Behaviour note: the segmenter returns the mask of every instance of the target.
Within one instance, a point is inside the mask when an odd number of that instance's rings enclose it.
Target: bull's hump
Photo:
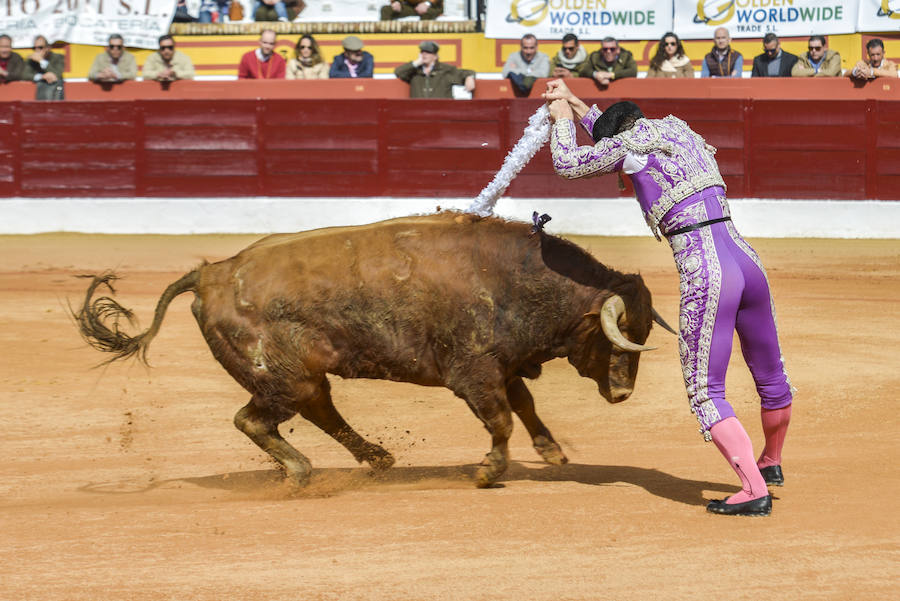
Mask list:
[[[407,229],[406,235],[410,235],[413,230],[427,230],[433,228],[442,228],[464,225],[479,221],[479,218],[473,215],[450,212],[445,212],[427,215],[402,217],[369,224],[353,226],[338,226],[293,233],[271,235],[252,244],[245,251],[264,249],[281,246],[288,246],[298,243],[308,244],[313,243],[331,241],[335,239],[364,237],[368,235],[377,235]]]

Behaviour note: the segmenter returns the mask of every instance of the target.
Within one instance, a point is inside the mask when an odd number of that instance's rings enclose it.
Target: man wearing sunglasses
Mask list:
[[[21,77],[24,80],[34,81],[37,86],[36,95],[36,100],[62,100],[64,95],[63,90],[63,73],[65,66],[64,56],[51,52],[51,47],[47,39],[43,35],[39,35],[34,38],[33,52],[26,61]]]
[[[578,77],[581,69],[587,65],[588,54],[580,44],[578,38],[575,34],[569,33],[564,35],[561,41],[561,47],[559,51],[550,61],[551,75],[556,78],[561,78]]]
[[[798,60],[798,57],[781,49],[780,42],[776,34],[772,33],[767,33],[763,39],[764,52],[754,58],[751,77],[790,77],[793,67]]]
[[[88,80],[99,83],[114,83],[129,80],[134,80],[137,76],[137,63],[134,55],[124,50],[124,38],[119,34],[111,34],[108,39],[108,45],[105,51],[97,55],[88,73]]]
[[[175,49],[175,42],[171,35],[166,34],[159,37],[159,50],[148,57],[143,67],[143,80],[170,81],[181,79],[193,79],[195,74],[194,67],[190,59],[184,54]]]
[[[796,77],[836,77],[842,75],[841,56],[835,51],[827,48],[827,43],[825,37],[821,35],[814,35],[809,38],[807,53],[800,56],[792,68],[791,76]]]
[[[590,54],[587,63],[580,72],[581,77],[592,77],[600,86],[607,86],[611,81],[626,78],[633,78],[637,76],[637,64],[631,52],[620,47],[616,39],[612,37],[607,37],[602,40],[600,49]]]

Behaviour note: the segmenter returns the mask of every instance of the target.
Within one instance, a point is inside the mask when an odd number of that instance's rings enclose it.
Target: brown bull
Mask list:
[[[428,216],[397,219],[367,226],[336,228],[265,237],[230,259],[201,266],[170,285],[159,300],[150,329],[132,338],[118,330],[118,317],[131,314],[108,296],[91,301],[97,288],[116,278],[110,274],[94,278],[77,319],[82,334],[93,347],[117,354],[112,360],[136,355],[143,359],[173,297],[191,290],[196,295],[191,309],[215,358],[253,397],[235,416],[235,425],[284,467],[289,478],[302,485],[310,478],[311,462],[281,437],[277,425],[299,413],[376,469],[390,467],[395,459],[381,447],[362,438],[344,420],[333,405],[326,373],[348,378],[374,378],[445,387],[464,399],[492,435],[492,447],[477,473],[478,486],[490,486],[508,466],[508,442],[512,429],[511,409],[521,418],[541,456],[551,464],[568,460],[535,412],[533,399],[521,378],[538,378],[544,361],[566,356],[582,375],[596,380],[601,395],[611,402],[626,400],[633,388],[640,354],[654,319],[650,293],[639,275],[623,274],[605,267],[576,245],[543,233],[530,237],[527,224],[449,213]]]

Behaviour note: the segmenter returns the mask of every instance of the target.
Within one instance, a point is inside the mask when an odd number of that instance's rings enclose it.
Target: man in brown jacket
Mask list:
[[[884,46],[882,40],[873,37],[866,45],[868,60],[860,60],[849,73],[850,77],[857,80],[864,81],[882,77],[898,78],[898,66],[884,57]]]
[[[825,37],[821,35],[814,35],[809,38],[808,45],[808,52],[799,56],[797,62],[792,66],[791,77],[836,77],[842,75],[841,58],[839,53],[827,48],[827,43]]]
[[[459,69],[452,65],[439,62],[438,57],[439,45],[434,41],[424,41],[419,45],[420,53],[419,57],[413,61],[399,66],[395,69],[395,75],[400,79],[410,84],[410,98],[453,98],[452,89],[454,85],[464,85],[468,93],[475,90],[475,73],[469,70]]]
[[[590,54],[587,62],[580,70],[580,77],[592,77],[600,86],[607,86],[611,81],[620,79],[637,77],[637,64],[631,52],[620,47],[616,39],[612,37],[605,37],[601,43],[601,49]]]

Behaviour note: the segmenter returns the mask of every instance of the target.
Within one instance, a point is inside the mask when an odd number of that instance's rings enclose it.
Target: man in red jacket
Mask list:
[[[285,59],[274,51],[276,40],[276,32],[270,29],[262,30],[259,42],[259,48],[243,55],[238,70],[238,79],[285,79],[286,65]]]

